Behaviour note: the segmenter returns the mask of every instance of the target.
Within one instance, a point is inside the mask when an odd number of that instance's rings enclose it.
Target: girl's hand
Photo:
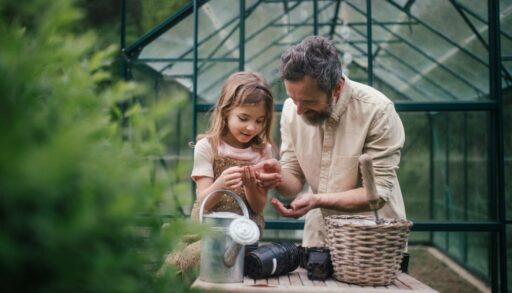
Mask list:
[[[243,183],[246,188],[256,189],[259,188],[257,184],[258,182],[256,177],[256,173],[253,166],[246,166],[244,167],[243,168],[243,174],[242,179]]]
[[[215,184],[217,184],[219,188],[234,189],[241,187],[243,183],[242,178],[242,176],[244,169],[243,167],[234,166],[227,169],[223,171],[221,175],[219,176],[215,182]]]
[[[254,166],[247,166],[243,168],[243,174],[242,179],[244,187],[247,200],[252,210],[257,213],[261,213],[263,210],[267,199],[266,194],[266,189],[259,186],[257,177],[256,176],[256,172]]]

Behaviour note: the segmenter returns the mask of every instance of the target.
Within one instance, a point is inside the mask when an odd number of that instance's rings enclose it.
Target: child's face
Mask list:
[[[261,102],[256,104],[242,105],[231,110],[228,116],[227,121],[228,132],[223,138],[225,142],[234,147],[241,148],[247,147],[252,138],[261,133],[265,124],[265,118],[266,116],[264,104],[265,103]]]

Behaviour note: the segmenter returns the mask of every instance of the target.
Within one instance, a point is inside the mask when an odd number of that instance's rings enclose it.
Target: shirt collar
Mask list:
[[[341,116],[343,115],[347,108],[351,98],[352,91],[351,82],[347,76],[343,75],[344,80],[344,84],[339,96],[337,103],[334,106],[333,111],[329,120],[331,120],[334,122],[338,122]]]

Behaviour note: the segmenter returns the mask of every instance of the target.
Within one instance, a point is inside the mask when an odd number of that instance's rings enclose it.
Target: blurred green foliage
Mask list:
[[[150,158],[161,154],[165,149],[160,140],[169,134],[165,127],[156,127],[158,121],[181,99],[173,98],[144,107],[138,102],[146,89],[134,83],[116,82],[110,74],[113,56],[118,50],[114,45],[98,52],[95,48],[98,41],[97,34],[80,27],[83,13],[68,0],[0,1],[0,155],[0,280],[3,292],[66,292],[70,291],[97,292],[135,291],[142,292],[188,292],[190,283],[178,278],[170,269],[160,278],[155,277],[155,272],[161,265],[164,254],[170,250],[184,233],[196,232],[196,228],[179,219],[172,220],[164,229],[159,216],[158,205],[165,182],[150,179],[153,162]]]
[[[124,0],[126,4],[126,34],[127,45],[132,43],[168,18],[174,15],[177,11],[191,1],[187,0]],[[85,13],[84,22],[87,27],[93,27],[102,33],[100,36],[101,41],[115,42],[119,42],[120,27],[121,19],[121,0],[76,0],[78,6],[82,8]]]

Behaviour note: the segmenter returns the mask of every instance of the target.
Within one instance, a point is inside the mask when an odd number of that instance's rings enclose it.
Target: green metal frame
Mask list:
[[[503,68],[500,59],[501,54],[500,35],[500,13],[498,0],[490,0],[488,6],[489,34],[490,94],[491,100],[496,101],[497,107],[495,111],[492,111],[491,128],[495,130],[491,132],[491,143],[495,143],[495,147],[490,150],[497,150],[490,154],[495,165],[491,170],[491,179],[495,179],[494,184],[490,184],[496,189],[491,194],[497,197],[495,201],[499,205],[493,210],[497,211],[496,220],[500,225],[500,229],[499,233],[493,233],[496,242],[498,242],[498,249],[494,250],[493,261],[499,258],[499,267],[495,264],[491,269],[492,288],[498,288],[497,279],[493,275],[497,276],[499,270],[502,292],[508,292],[507,283],[507,264],[506,225],[506,218],[504,164],[504,141],[503,104],[500,69]]]
[[[400,24],[421,26],[479,63],[489,69],[489,99],[480,101],[460,101],[441,85],[422,74],[423,79],[439,89],[454,101],[446,102],[395,102],[396,111],[409,112],[417,111],[426,113],[430,127],[430,136],[434,137],[432,111],[482,111],[490,113],[490,123],[488,127],[490,136],[489,155],[490,221],[469,221],[466,211],[462,222],[442,222],[430,221],[414,222],[413,231],[438,232],[490,232],[490,274],[492,292],[507,292],[507,266],[506,225],[512,222],[506,219],[504,173],[504,136],[502,91],[501,82],[502,76],[508,84],[512,83],[512,77],[503,64],[512,60],[512,56],[501,56],[500,35],[512,41],[512,36],[506,32],[500,31],[499,0],[488,0],[488,21],[482,18],[468,7],[456,0],[450,2],[489,53],[489,60],[485,60],[457,44],[441,32],[411,14],[411,7],[415,4],[415,0],[408,0],[403,6],[393,0],[387,0],[388,3],[409,17],[408,22],[379,22],[372,17],[372,0],[366,0],[366,12],[347,1],[345,3],[368,20],[364,23],[351,23],[351,29],[367,41],[352,41],[348,44],[361,54],[368,54],[367,83],[371,86],[374,82],[374,68],[391,71],[383,66],[374,67],[374,60],[379,53],[391,58],[415,73],[421,75],[419,71],[403,61],[391,51],[381,46],[382,40],[373,40],[372,29],[377,26],[393,36],[392,42],[401,42],[474,90],[477,95],[481,97],[485,94],[461,75],[440,63],[426,52],[411,42],[390,30],[387,26]],[[239,16],[225,23],[221,30],[238,21],[238,25],[230,31],[227,37],[239,30],[239,58],[227,58],[232,51],[221,57],[213,57],[219,48],[214,49],[207,58],[199,58],[198,54],[199,46],[217,34],[218,30],[199,41],[199,8],[209,0],[193,0],[175,15],[169,18],[127,48],[125,39],[126,7],[126,0],[121,0],[121,50],[124,57],[120,70],[125,79],[131,79],[130,65],[152,61],[181,62],[193,62],[193,74],[180,76],[192,78],[193,127],[192,131],[195,138],[197,131],[197,113],[209,111],[213,104],[198,104],[197,82],[198,74],[210,67],[205,62],[238,62],[238,70],[244,70],[245,63],[260,55],[252,56],[249,60],[245,54],[245,44],[270,26],[281,26],[278,17],[256,32],[247,36],[245,30],[245,19],[262,3],[282,3],[286,14],[305,2],[313,2],[313,16],[301,23],[286,24],[291,30],[302,26],[311,26],[314,34],[318,34],[320,26],[330,26],[327,36],[341,38],[334,30],[340,23],[337,18],[342,0],[261,0],[250,7],[246,7],[245,0],[239,0],[240,11]],[[193,16],[194,23],[193,48],[177,58],[139,59],[138,56],[143,48],[189,15]],[[303,229],[305,222],[298,220],[268,220],[265,229],[292,230]],[[464,204],[467,212],[468,161],[467,138],[467,114],[464,113],[464,136],[465,141],[464,154]],[[323,9],[319,9],[319,2],[335,3],[334,13],[331,21],[319,22],[318,15]],[[468,18],[467,14],[488,26],[488,44]],[[434,200],[434,158],[431,150],[430,159],[430,201]],[[279,37],[266,48],[282,44]],[[463,246],[463,259],[467,259],[467,246]],[[449,183],[449,167],[445,166],[447,174],[445,180]],[[282,111],[282,104],[276,104],[276,111]],[[357,28],[362,25],[366,26],[366,32]],[[403,76],[395,75],[399,80],[405,80]],[[449,158],[449,150],[447,146],[445,155]],[[366,51],[359,46],[366,44]],[[431,205],[431,216],[433,216],[433,205]],[[263,64],[260,68],[265,68],[267,64]],[[224,80],[224,75],[217,82]]]

